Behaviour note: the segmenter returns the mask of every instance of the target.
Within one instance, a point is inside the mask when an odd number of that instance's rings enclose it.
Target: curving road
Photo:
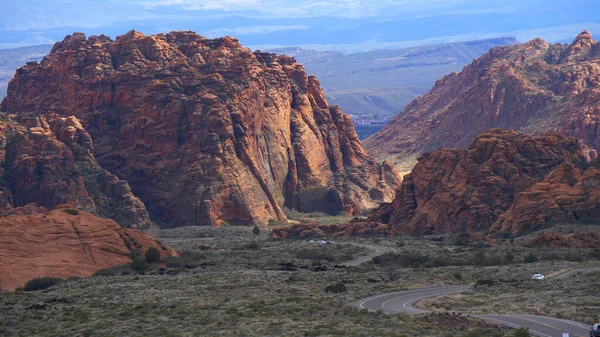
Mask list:
[[[466,285],[464,286],[450,286],[430,287],[378,295],[359,300],[355,304],[356,306],[373,311],[381,310],[387,313],[405,313],[414,314],[425,313],[429,311],[413,307],[414,304],[422,299],[470,291],[472,286]],[[562,337],[565,332],[569,333],[571,337],[585,337],[589,336],[590,326],[578,322],[546,316],[541,316],[518,314],[513,314],[509,315],[472,315],[472,316],[513,328],[527,327],[533,335],[544,337]],[[559,279],[582,273],[587,273],[600,270],[600,268],[586,268],[584,269],[578,269],[559,274],[555,278]]]
[[[344,263],[343,265],[350,267],[355,267],[366,262],[371,261],[373,257],[379,256],[388,253],[395,253],[397,250],[391,247],[373,244],[351,243],[354,245],[361,246],[369,249],[373,251],[373,253],[364,257]]]

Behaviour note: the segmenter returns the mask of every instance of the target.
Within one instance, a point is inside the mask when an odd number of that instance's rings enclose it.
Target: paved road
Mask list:
[[[364,247],[369,249],[373,251],[370,255],[354,260],[344,263],[345,266],[358,266],[361,264],[372,260],[373,257],[379,256],[390,252],[394,254],[397,250],[391,247],[373,244],[366,244],[352,243],[355,245]]]
[[[429,312],[412,306],[422,299],[470,291],[472,286],[468,285],[465,286],[451,286],[431,287],[378,295],[359,300],[355,304],[356,306],[374,311],[381,310],[387,313],[408,313],[415,314]],[[541,316],[517,314],[511,315],[471,315],[480,318],[513,328],[527,327],[533,335],[544,337],[563,337],[562,333],[566,332],[570,333],[570,337],[585,337],[589,336],[589,326],[578,322],[545,316]],[[600,270],[600,268],[587,268],[574,270],[559,275],[554,278],[564,278],[577,274],[590,272]]]
[[[554,279],[563,279],[577,274],[584,273],[588,273],[596,271],[600,271],[600,267],[595,267],[593,268],[588,268],[576,269],[565,272],[552,277]]]

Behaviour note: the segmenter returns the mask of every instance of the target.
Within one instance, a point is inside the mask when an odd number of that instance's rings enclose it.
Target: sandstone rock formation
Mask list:
[[[423,153],[446,147],[466,148],[477,135],[491,128],[511,129],[533,135],[543,132],[554,131],[581,139],[595,150],[600,148],[600,46],[587,31],[580,34],[571,45],[550,44],[538,39],[519,45],[491,49],[489,53],[475,60],[459,73],[453,73],[439,80],[430,92],[412,102],[385,129],[363,141],[365,148],[378,160],[389,159],[402,171],[409,171],[416,163],[416,159]]]
[[[134,250],[145,251],[152,246],[160,250],[162,258],[178,255],[175,251],[140,231],[122,228],[115,221],[101,218],[83,211],[75,212],[71,205],[60,205],[50,212],[34,206],[11,210],[12,215],[0,217],[0,289],[11,290],[24,285],[28,280],[38,277],[89,277],[99,270],[131,262],[130,253]]]
[[[151,221],[143,203],[133,195],[127,183],[105,170],[96,162],[93,152],[93,146],[90,136],[75,117],[62,118],[54,114],[43,116],[22,114],[16,117],[0,115],[0,212],[5,213],[16,207],[32,203],[50,209],[60,204],[70,204],[77,208],[114,220],[126,227],[150,226]]]
[[[560,174],[553,171],[563,164],[578,166],[585,162],[585,157],[577,140],[557,134],[543,134],[537,138],[507,130],[493,129],[478,136],[467,150],[449,149],[442,149],[421,157],[411,174],[406,176],[393,202],[382,207],[371,220],[387,223],[398,233],[415,233],[432,234],[464,232],[485,232],[491,229],[500,229],[502,224],[494,225],[502,217],[506,226],[513,224],[512,230],[513,234],[528,229],[523,227],[523,221],[519,198],[527,198],[520,194],[546,178],[554,181]],[[512,208],[513,216],[502,214]],[[527,219],[534,219],[535,215],[528,215]],[[548,212],[540,209],[533,212]],[[591,169],[589,175],[596,173]]]
[[[531,243],[535,246],[539,246],[554,247],[558,248],[562,247],[585,248],[593,248],[597,249],[600,245],[600,234],[596,231],[593,230],[589,231],[566,234],[562,234],[550,232],[540,232],[536,238]]]
[[[335,237],[342,236],[360,236],[389,235],[393,234],[388,225],[382,223],[365,221],[356,219],[346,224],[338,225],[325,225],[312,222],[312,223],[295,224],[290,226],[278,227],[274,228],[271,233],[271,238],[275,239],[298,238],[306,238],[326,236],[330,235]]]
[[[97,160],[102,166],[128,182],[157,222],[170,225],[214,225],[224,221],[234,224],[266,224],[269,219],[285,220],[283,206],[303,211],[317,211],[358,213],[392,199],[400,179],[389,164],[379,165],[367,156],[359,141],[350,118],[337,107],[329,106],[316,78],[307,75],[302,66],[289,57],[251,51],[232,38],[206,39],[192,32],[177,32],[148,36],[132,31],[113,41],[105,36],[86,37],[78,32],[59,42],[40,64],[30,63],[20,69],[9,85],[2,109],[11,113],[39,113],[54,112],[61,116],[77,116],[94,140]]]
[[[517,194],[513,205],[494,223],[493,230],[517,234],[524,231],[540,229],[541,227],[563,222],[570,222],[580,220],[587,220],[600,219],[600,170],[594,167],[588,168],[584,171],[570,164],[563,164],[547,176],[544,180]]]

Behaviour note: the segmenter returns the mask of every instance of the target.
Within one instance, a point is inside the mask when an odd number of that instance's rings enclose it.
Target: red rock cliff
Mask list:
[[[444,147],[466,148],[478,134],[492,128],[511,129],[534,135],[544,132],[554,131],[581,139],[596,150],[600,148],[600,46],[588,32],[582,32],[571,45],[549,44],[539,38],[520,45],[490,49],[489,53],[476,59],[461,72],[451,74],[438,81],[429,93],[414,100],[384,129],[364,141],[365,148],[378,160],[389,159],[402,171],[408,171],[416,164],[416,159],[420,154]]]
[[[45,116],[22,114],[16,117],[2,114],[0,118],[0,211],[5,213],[13,209],[31,203],[50,209],[60,204],[70,204],[77,208],[108,218],[112,218],[125,227],[138,227],[151,225],[150,218],[143,203],[133,195],[127,183],[104,169],[96,162],[93,153],[93,144],[90,136],[75,117],[60,117],[54,114],[49,114]]]
[[[337,107],[329,106],[316,78],[307,75],[303,67],[290,57],[249,51],[232,38],[206,39],[191,32],[177,32],[148,36],[132,31],[113,41],[105,36],[86,37],[78,32],[59,42],[40,64],[31,63],[20,69],[9,85],[2,109],[12,113],[37,112],[54,112],[62,116],[76,115],[93,137],[98,161],[102,166],[128,182],[157,221],[173,225],[213,225],[225,220],[234,224],[266,224],[269,219],[285,220],[284,206],[302,211],[355,212],[376,207],[379,203],[392,200],[399,179],[389,164],[379,165],[367,156],[359,141],[350,118]]]
[[[503,229],[517,233],[531,229],[523,224],[528,222],[525,217],[518,220],[513,219],[519,214],[520,200],[527,197],[520,194],[546,178],[563,164],[576,166],[586,162],[580,145],[575,139],[556,134],[543,134],[537,138],[507,130],[493,129],[478,136],[467,150],[449,149],[442,149],[421,157],[411,173],[406,176],[393,202],[382,207],[373,220],[386,222],[398,233],[417,233],[430,234],[500,230],[502,226],[498,221],[502,217],[505,226],[511,226]],[[587,181],[597,179],[595,171],[589,171]],[[536,214],[548,211],[541,204]],[[560,211],[551,211],[559,220]],[[528,214],[527,219],[531,220],[536,219],[535,215]],[[574,191],[584,196],[580,186]],[[511,210],[512,215],[503,215],[507,210]],[[537,184],[535,189],[540,190],[544,186]],[[597,205],[588,207],[597,212]],[[574,179],[568,183],[577,185]],[[571,187],[565,186],[566,191]]]

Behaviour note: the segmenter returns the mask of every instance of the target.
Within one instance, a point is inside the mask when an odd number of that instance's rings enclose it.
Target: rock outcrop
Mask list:
[[[0,115],[0,213],[9,213],[14,208],[34,203],[49,210],[60,204],[70,204],[79,209],[93,213],[106,218],[112,218],[124,227],[139,227],[151,225],[150,218],[143,203],[133,195],[127,183],[104,169],[95,161],[91,137],[75,117],[60,117],[54,114],[48,114],[44,116],[23,114],[16,116]]]
[[[491,49],[489,53],[476,59],[461,72],[451,74],[437,81],[433,89],[425,95],[414,100],[383,130],[365,140],[364,145],[370,154],[379,160],[387,159],[393,162],[400,171],[410,171],[421,154],[445,147],[466,148],[478,134],[492,128],[510,129],[533,135],[551,131],[581,139],[593,149],[600,150],[600,46],[587,31],[580,34],[571,45],[550,44],[538,39],[519,45]]]
[[[597,249],[600,245],[600,235],[597,231],[591,230],[586,232],[581,232],[566,234],[562,234],[550,232],[542,232],[530,243],[535,246],[542,246],[559,248],[563,247],[582,248],[593,248]]]
[[[89,277],[99,270],[131,262],[130,255],[133,250],[144,252],[151,247],[159,249],[162,258],[178,255],[175,251],[138,230],[124,229],[113,220],[100,218],[89,213],[75,210],[69,205],[61,205],[49,212],[39,207],[31,206],[14,209],[11,215],[0,217],[0,289],[11,290],[24,285],[27,281],[37,277]]]
[[[168,225],[218,225],[222,220],[234,224],[266,224],[270,219],[285,220],[284,207],[310,212],[315,211],[358,213],[392,199],[400,180],[390,164],[379,165],[368,157],[358,139],[351,119],[336,106],[329,106],[317,79],[306,74],[303,67],[290,57],[251,51],[232,38],[206,39],[192,32],[177,32],[148,36],[132,31],[113,41],[105,36],[86,37],[78,32],[59,42],[40,64],[30,63],[20,69],[9,84],[7,97],[2,101],[2,110],[12,113],[56,113],[61,116],[76,116],[93,137],[98,163],[130,184],[133,191],[146,205],[154,221]]]
[[[496,222],[492,229],[496,231],[508,232],[516,234],[526,231],[535,230],[542,227],[563,222],[571,222],[581,220],[600,220],[600,170],[594,167],[582,170],[570,164],[563,164],[547,176],[544,180],[517,194],[513,204]]]
[[[451,149],[443,149],[422,156],[412,172],[405,177],[394,201],[382,207],[371,220],[387,223],[397,233],[415,233],[430,234],[468,232],[485,232],[503,227],[497,221],[506,217],[505,224],[514,223],[511,227],[514,234],[530,228],[524,228],[521,220],[515,220],[520,209],[518,198],[526,198],[520,194],[546,178],[553,179],[559,175],[555,170],[565,164],[576,166],[585,164],[585,157],[580,144],[573,138],[568,138],[559,134],[543,134],[537,138],[507,130],[493,129],[478,136],[467,150]],[[512,209],[513,216],[503,215],[506,211]],[[527,218],[536,218],[533,214]]]

